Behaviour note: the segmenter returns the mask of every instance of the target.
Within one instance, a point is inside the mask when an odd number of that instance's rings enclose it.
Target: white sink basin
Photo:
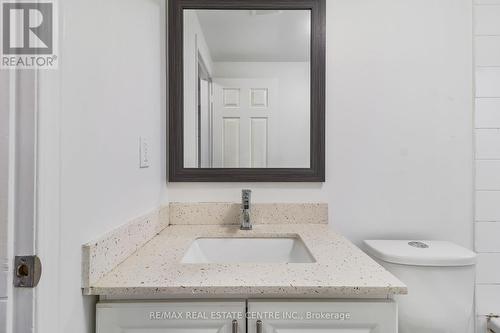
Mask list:
[[[199,238],[194,241],[189,248],[181,261],[183,263],[313,263],[315,260],[301,239],[297,237],[289,237],[285,238]]]

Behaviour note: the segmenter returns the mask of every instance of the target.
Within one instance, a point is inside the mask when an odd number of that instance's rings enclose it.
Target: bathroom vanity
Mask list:
[[[289,300],[269,300],[249,299],[247,300],[203,301],[140,302],[99,303],[97,307],[97,333],[134,332],[159,332],[171,333],[188,332],[207,333],[211,332],[230,333],[266,333],[282,332],[305,333],[321,333],[325,332],[340,333],[397,333],[397,314],[396,305],[389,300],[381,301]]]
[[[173,203],[83,247],[83,294],[100,296],[97,306],[97,333],[141,332],[190,333],[279,333],[397,333],[397,307],[391,296],[406,293],[406,286],[350,242],[328,227],[328,207],[324,204],[250,204],[250,191],[243,191],[242,204],[224,203]],[[168,5],[168,81],[169,157],[168,180],[172,182],[321,182],[325,180],[325,0],[169,0]]]
[[[151,226],[159,222],[153,217],[141,219],[97,241],[84,246],[84,294],[100,296],[97,308],[97,332],[152,332],[161,328],[163,332],[315,332],[357,332],[386,333],[397,332],[397,305],[390,299],[393,295],[407,293],[406,286],[350,242],[333,231],[327,224],[327,206],[323,204],[256,204],[252,206],[253,225],[251,230],[241,230],[238,223],[241,205],[236,203],[192,204],[179,204],[171,203],[163,214],[170,224],[149,239],[140,233],[144,230],[155,230]],[[138,233],[132,237],[131,231]]]

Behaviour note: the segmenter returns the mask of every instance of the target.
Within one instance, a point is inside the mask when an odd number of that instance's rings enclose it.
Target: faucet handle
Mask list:
[[[250,213],[250,209],[251,201],[250,203],[251,194],[251,190],[247,189],[243,189],[242,191],[241,218],[241,224],[240,229],[245,230],[251,230],[252,228]]]
[[[243,189],[242,192],[242,201],[246,201],[249,202],[251,197],[251,190],[249,189]]]
[[[243,189],[242,192],[242,203],[243,209],[250,209],[251,189]]]

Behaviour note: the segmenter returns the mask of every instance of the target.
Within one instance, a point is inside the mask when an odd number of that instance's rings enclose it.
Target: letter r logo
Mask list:
[[[3,31],[2,40],[3,54],[52,54],[53,50],[53,3],[33,2],[34,3],[23,2],[4,2],[2,5],[2,25]]]

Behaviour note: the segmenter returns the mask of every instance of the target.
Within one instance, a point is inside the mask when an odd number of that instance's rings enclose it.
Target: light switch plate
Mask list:
[[[140,143],[140,168],[148,168],[150,165],[150,157],[149,144],[149,140],[146,138],[141,136],[139,139]]]

